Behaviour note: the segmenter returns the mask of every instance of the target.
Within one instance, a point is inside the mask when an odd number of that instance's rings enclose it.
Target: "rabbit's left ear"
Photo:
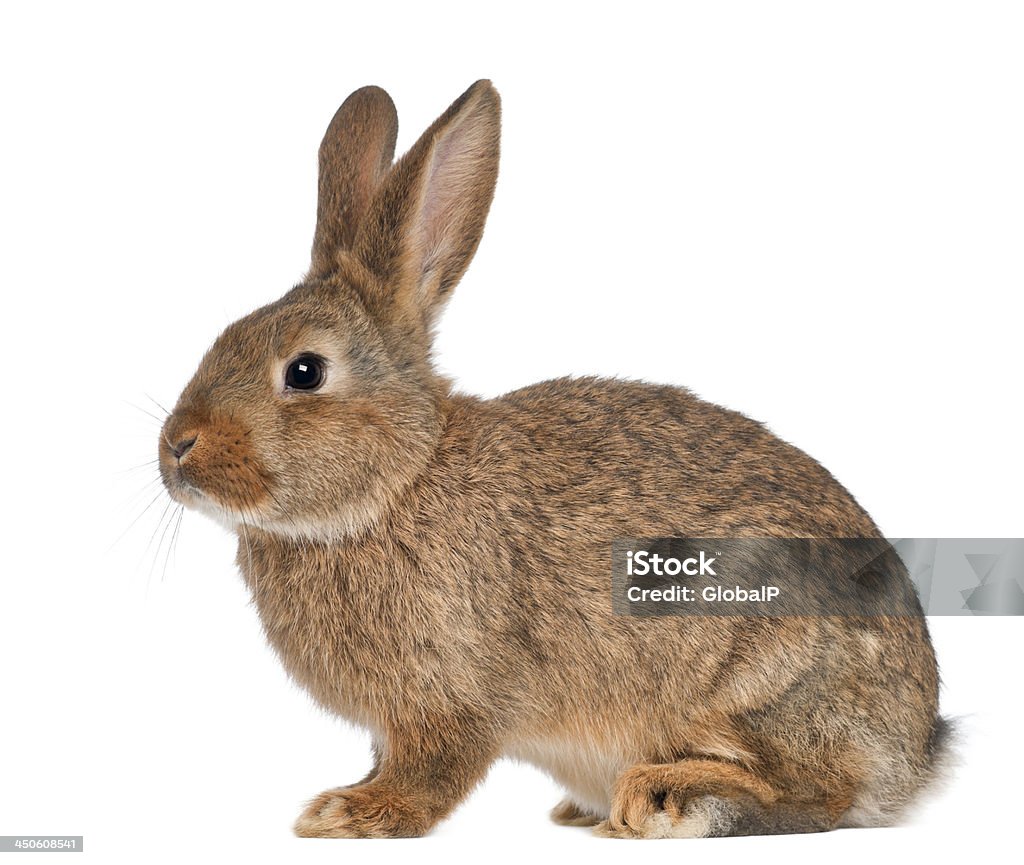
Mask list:
[[[366,86],[351,94],[337,111],[326,132],[319,150],[319,176],[317,218],[310,273],[311,277],[325,276],[335,268],[337,252],[352,248],[359,227],[378,189],[393,162],[398,122],[395,107],[389,95],[380,87]]]
[[[389,323],[419,323],[429,328],[434,316],[468,267],[481,238],[494,191],[498,172],[500,129],[500,98],[489,81],[477,81],[429,128],[405,156],[395,164],[378,191],[360,227],[352,252],[380,281],[365,300],[378,316]]]

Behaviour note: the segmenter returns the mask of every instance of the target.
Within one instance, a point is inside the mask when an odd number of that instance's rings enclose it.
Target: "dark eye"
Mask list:
[[[324,376],[324,360],[316,355],[303,354],[291,362],[286,370],[285,383],[288,388],[298,390],[315,390],[322,384]]]

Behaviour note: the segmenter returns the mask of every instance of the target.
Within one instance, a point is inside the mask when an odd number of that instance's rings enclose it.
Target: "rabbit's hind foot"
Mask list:
[[[817,832],[834,828],[847,803],[790,802],[770,784],[740,766],[715,760],[688,759],[672,764],[641,764],[626,770],[616,783],[609,818],[597,824],[593,830],[598,836],[618,838],[688,838]]]
[[[553,808],[550,815],[553,822],[560,825],[567,826],[592,827],[601,822],[601,818],[587,811],[570,799],[566,798]]]

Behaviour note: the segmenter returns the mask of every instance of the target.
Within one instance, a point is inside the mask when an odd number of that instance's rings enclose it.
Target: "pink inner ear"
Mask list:
[[[461,258],[472,253],[477,239],[473,224],[473,218],[481,203],[481,185],[487,183],[485,167],[494,145],[489,139],[485,125],[473,122],[470,116],[440,136],[435,144],[430,165],[427,172],[417,225],[418,244],[421,251],[421,284],[432,290],[444,279],[445,272],[453,266],[458,267]]]

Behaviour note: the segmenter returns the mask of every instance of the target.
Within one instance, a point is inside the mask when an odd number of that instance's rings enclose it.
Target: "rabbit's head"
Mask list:
[[[234,527],[245,524],[293,537],[336,540],[368,526],[425,469],[437,445],[446,386],[429,365],[431,329],[440,309],[469,264],[481,237],[498,172],[500,99],[488,81],[475,83],[431,126],[405,156],[392,165],[398,123],[393,103],[384,91],[370,86],[353,93],[337,112],[321,144],[318,214],[309,275],[280,300],[230,325],[211,347],[164,425],[159,446],[161,474],[171,496]]]

